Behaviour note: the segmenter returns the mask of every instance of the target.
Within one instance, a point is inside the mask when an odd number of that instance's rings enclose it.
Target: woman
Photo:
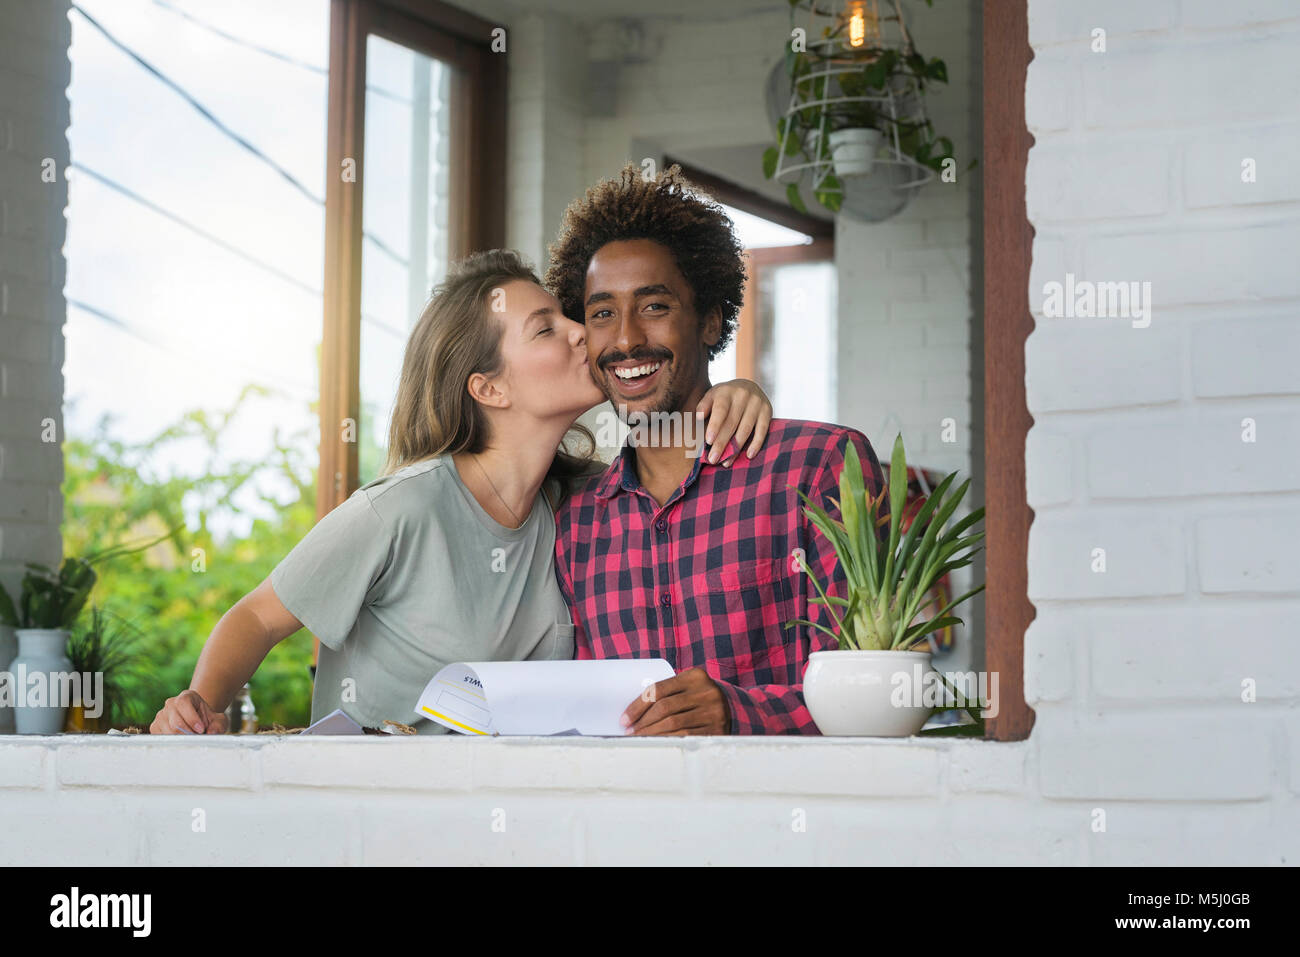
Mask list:
[[[382,476],[358,490],[321,520],[260,585],[222,616],[202,650],[189,690],[167,700],[150,727],[152,733],[226,733],[224,709],[277,643],[306,626],[321,642],[313,697],[312,722],[339,708],[366,727],[379,727],[386,718],[414,724],[421,733],[443,733],[443,726],[414,716],[414,705],[429,679],[447,663],[477,660],[568,659],[573,655],[573,626],[555,578],[553,505],[571,483],[599,469],[599,462],[557,451],[578,416],[603,399],[588,370],[584,326],[565,317],[530,267],[511,251],[478,253],[455,265],[422,314],[408,341],[390,431],[388,459]],[[738,381],[713,388],[702,401],[718,448],[765,435],[771,407],[758,387]]]

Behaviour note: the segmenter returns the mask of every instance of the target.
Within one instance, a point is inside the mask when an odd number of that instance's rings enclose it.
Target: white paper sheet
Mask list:
[[[362,727],[340,709],[336,709],[299,733],[301,735],[355,735],[364,734]]]
[[[458,663],[446,666],[429,682],[415,707],[415,713],[463,734],[621,736],[626,732],[619,722],[620,715],[648,686],[675,674],[666,660],[657,658],[582,660],[483,662]]]

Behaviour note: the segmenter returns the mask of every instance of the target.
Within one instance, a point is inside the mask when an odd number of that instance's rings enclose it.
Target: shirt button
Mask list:
[[[660,596],[660,603],[665,606],[669,605],[671,600],[669,593],[663,592]]]
[[[666,521],[661,520],[656,523],[656,528],[661,534],[666,533],[667,527]]]

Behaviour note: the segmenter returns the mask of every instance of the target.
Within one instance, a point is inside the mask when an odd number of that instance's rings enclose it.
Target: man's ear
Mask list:
[[[715,306],[704,318],[703,322],[702,337],[703,343],[709,347],[715,346],[721,337],[723,325],[720,306]]]
[[[510,400],[498,386],[495,377],[491,378],[482,373],[473,373],[467,383],[467,391],[474,400],[486,406],[493,408],[504,409],[510,407]]]

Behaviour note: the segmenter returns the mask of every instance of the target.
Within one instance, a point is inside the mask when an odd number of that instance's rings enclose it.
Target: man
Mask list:
[[[883,485],[880,464],[865,437],[855,430],[823,423],[774,419],[761,452],[729,446],[700,455],[688,429],[671,429],[669,441],[645,441],[645,429],[635,429],[610,467],[567,500],[558,517],[557,574],[575,625],[576,658],[664,657],[678,673],[629,704],[623,717],[630,734],[818,733],[802,698],[802,677],[810,652],[838,646],[826,632],[789,622],[803,617],[831,628],[830,612],[812,603],[817,588],[797,564],[800,552],[831,595],[845,596],[845,582],[833,550],[804,514],[796,487],[838,518],[838,480],[848,442],[854,442],[872,494]],[[677,166],[650,180],[629,165],[618,180],[603,181],[568,207],[546,279],[568,317],[585,323],[591,373],[622,419],[631,424],[687,414],[710,387],[708,361],[724,349],[734,332],[745,279],[741,248],[723,210],[706,197],[694,196]],[[666,429],[649,431],[662,440]]]

